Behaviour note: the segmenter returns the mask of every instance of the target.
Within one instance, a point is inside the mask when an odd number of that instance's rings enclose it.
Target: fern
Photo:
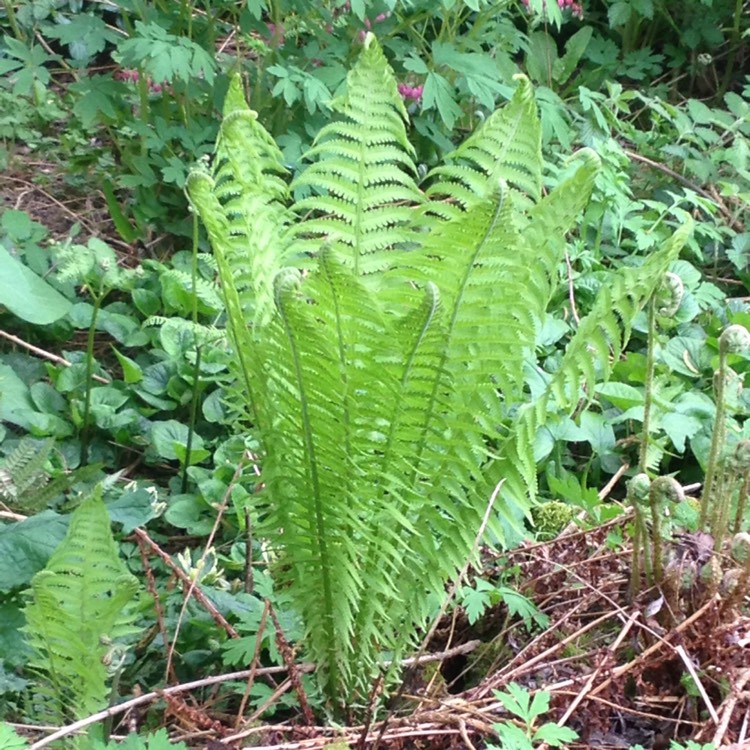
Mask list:
[[[53,440],[45,440],[41,444],[30,440],[23,440],[3,461],[0,467],[0,501],[16,508],[27,506],[30,499],[42,492],[49,482],[49,476],[45,469],[45,465],[53,446]]]
[[[67,534],[42,571],[32,579],[32,598],[25,610],[28,642],[36,654],[29,663],[43,678],[37,689],[37,700],[44,700],[51,719],[61,721],[84,717],[106,706],[108,673],[105,664],[110,642],[130,632],[130,617],[125,611],[139,585],[121,561],[110,528],[109,517],[99,488],[73,513]]]
[[[363,698],[386,650],[394,659],[411,645],[429,615],[431,603],[466,561],[493,486],[506,480],[492,525],[497,535],[521,523],[535,490],[534,441],[548,410],[569,410],[603,376],[626,343],[632,320],[684,240],[683,231],[639,273],[625,271],[582,322],[547,390],[534,401],[528,396],[524,373],[535,363],[535,341],[557,283],[566,240],[590,194],[600,161],[589,149],[576,154],[568,179],[542,197],[540,130],[530,84],[522,78],[511,102],[492,117],[418,187],[406,129],[407,117],[391,72],[373,36],[368,36],[343,100],[335,106],[340,118],[324,128],[306,158],[311,162],[292,186],[307,195],[289,206],[278,155],[266,133],[232,88],[212,170],[198,170],[187,180],[190,198],[207,228],[219,269],[240,387],[231,398],[241,401],[262,444],[263,492],[252,501],[258,531],[274,545],[279,559],[275,573],[304,620],[307,645],[319,666],[319,677],[335,708]]]
[[[488,186],[503,180],[513,191],[518,208],[526,208],[539,200],[542,179],[541,128],[537,115],[533,89],[525,77],[519,75],[519,85],[510,103],[505,107],[495,112],[462,144],[444,158],[445,163],[429,171],[426,180],[429,185],[426,192],[431,199],[429,209],[445,219],[452,217],[486,194]]]
[[[392,248],[406,245],[412,239],[410,229],[414,206],[423,200],[415,182],[414,151],[406,136],[406,110],[397,89],[397,82],[377,43],[366,43],[358,64],[350,73],[347,80],[347,95],[339,102],[334,103],[334,110],[341,113],[341,119],[324,127],[305,158],[315,160],[296,180],[293,187],[297,189],[307,188],[312,195],[297,201],[292,210],[304,218],[291,229],[291,236],[300,240],[293,246],[296,252],[316,252],[322,242],[347,248],[340,256],[351,264],[356,275],[365,275],[388,268]]]
[[[0,466],[0,502],[14,510],[26,513],[35,512],[47,506],[50,501],[72,487],[75,483],[92,478],[101,470],[100,465],[92,464],[81,467],[67,474],[61,474],[51,479],[46,467],[47,461],[54,446],[54,441],[50,439],[39,441],[25,439],[5,458]]]

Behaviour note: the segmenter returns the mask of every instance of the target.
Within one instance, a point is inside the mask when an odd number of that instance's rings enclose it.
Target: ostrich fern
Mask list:
[[[534,439],[549,409],[571,409],[610,368],[610,357],[623,349],[632,320],[685,240],[686,228],[650,260],[643,272],[625,271],[613,286],[603,290],[591,316],[583,320],[546,392],[531,402],[525,392],[524,371],[534,360],[535,341],[557,282],[565,238],[590,196],[599,161],[590,149],[577,154],[573,175],[542,198],[540,131],[531,85],[521,77],[514,97],[419,185],[413,150],[407,139],[407,116],[392,73],[374,37],[368,35],[343,99],[333,104],[338,118],[323,129],[306,157],[311,163],[287,189],[280,153],[242,99],[235,81],[228,97],[213,165],[192,172],[187,192],[207,230],[217,260],[235,353],[238,386],[233,397],[262,443],[262,490],[253,509],[259,531],[273,544],[278,556],[275,573],[304,619],[307,644],[334,707],[363,698],[385,652],[397,659],[412,642],[446,583],[467,560],[492,487],[505,480],[494,523],[497,533],[522,521],[535,488]]]

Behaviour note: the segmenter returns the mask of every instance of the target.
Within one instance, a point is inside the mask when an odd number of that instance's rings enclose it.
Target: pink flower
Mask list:
[[[271,37],[271,47],[280,47],[284,45],[285,39],[285,31],[283,25],[277,25],[269,22],[266,25]]]
[[[423,95],[424,86],[420,85],[413,87],[405,83],[399,83],[397,87],[399,93],[404,100],[410,100],[415,102],[419,102]]]

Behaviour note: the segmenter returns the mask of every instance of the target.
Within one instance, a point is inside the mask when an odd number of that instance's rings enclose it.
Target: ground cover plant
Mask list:
[[[5,174],[0,199],[0,747],[146,748],[307,744],[537,747],[545,745],[710,747],[745,742],[748,596],[747,313],[749,91],[746,16],[742,2],[640,3],[383,2],[114,3],[3,2],[0,18],[0,161]]]

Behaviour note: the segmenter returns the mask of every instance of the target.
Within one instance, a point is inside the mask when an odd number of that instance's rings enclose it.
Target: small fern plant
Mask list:
[[[262,492],[253,499],[254,522],[276,551],[275,575],[304,619],[307,649],[317,662],[319,679],[334,708],[360,704],[386,656],[394,663],[415,640],[449,581],[470,556],[489,498],[500,481],[504,484],[492,520],[496,534],[522,523],[535,487],[534,439],[550,410],[573,410],[599,379],[605,379],[627,340],[630,325],[688,236],[686,227],[640,268],[625,271],[601,292],[590,316],[582,320],[545,392],[530,400],[524,374],[534,364],[536,337],[557,282],[566,237],[589,198],[600,161],[590,149],[578,153],[565,182],[543,197],[540,127],[530,83],[522,76],[512,99],[420,182],[407,132],[408,119],[393,73],[371,34],[347,80],[346,96],[332,105],[338,117],[323,128],[306,157],[310,164],[289,185],[280,150],[245,102],[239,80],[231,82],[213,161],[190,174],[187,191],[205,226],[216,257],[236,363],[237,387],[230,398],[262,445]]]
[[[73,512],[66,536],[52,555],[45,568],[34,576],[31,587],[31,599],[25,610],[27,640],[35,654],[29,665],[40,676],[34,693],[35,715],[56,723],[82,718],[107,706],[108,685],[113,657],[120,652],[117,640],[132,632],[132,614],[128,609],[138,588],[137,579],[129,573],[120,558],[111,530],[109,516],[99,487]]]

